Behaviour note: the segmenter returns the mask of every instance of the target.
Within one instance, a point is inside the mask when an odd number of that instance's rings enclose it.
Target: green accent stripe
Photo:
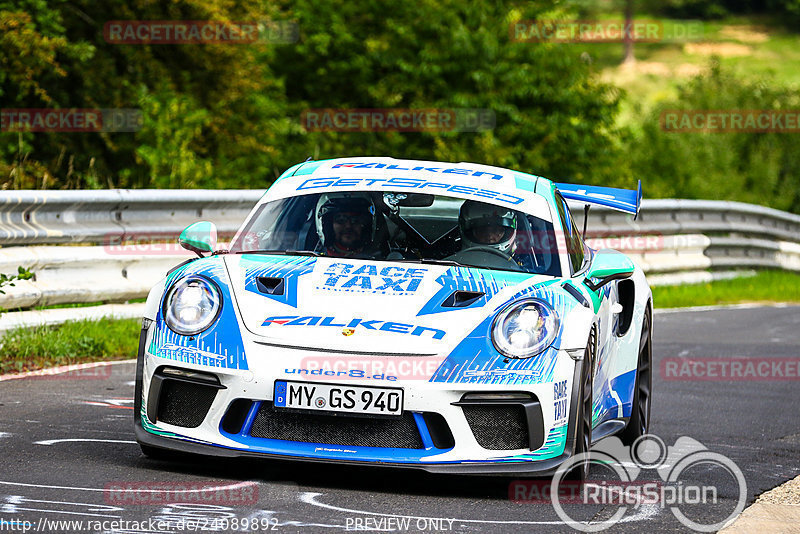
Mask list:
[[[302,164],[301,168],[296,171],[293,176],[297,176],[306,175],[312,174],[318,167],[329,160],[321,160],[319,161],[314,161]]]
[[[536,177],[523,175],[516,173],[514,175],[516,186],[519,189],[530,192],[534,192],[536,184]]]

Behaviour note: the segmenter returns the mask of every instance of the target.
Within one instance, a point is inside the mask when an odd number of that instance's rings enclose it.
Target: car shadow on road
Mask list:
[[[372,466],[363,466],[253,458],[219,458],[176,453],[170,460],[156,460],[140,455],[131,462],[131,467],[183,475],[224,480],[246,480],[272,484],[296,484],[307,491],[344,489],[363,492],[452,497],[472,497],[484,499],[509,500],[509,483],[524,477],[433,474],[420,469]]]

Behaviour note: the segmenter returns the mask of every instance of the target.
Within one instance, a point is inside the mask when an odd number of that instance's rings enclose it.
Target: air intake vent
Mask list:
[[[529,438],[525,410],[522,405],[497,405],[486,404],[482,405],[462,405],[464,414],[476,440],[481,447],[491,450],[511,450],[529,448]]]
[[[236,399],[231,405],[225,415],[222,422],[222,430],[230,434],[237,434],[241,431],[247,416],[252,405],[252,401],[245,399]]]
[[[466,291],[455,291],[442,303],[442,307],[467,307],[473,304],[486,295],[482,292]]]
[[[165,379],[161,387],[158,404],[157,420],[165,423],[187,428],[196,428],[202,423],[212,404],[217,392],[217,387],[182,381]]]
[[[352,446],[416,449],[424,448],[415,420],[411,413],[405,413],[399,418],[373,418],[307,413],[286,412],[280,409],[275,409],[270,402],[264,401],[261,405],[251,428],[250,435],[257,438],[265,438],[299,442]]]
[[[256,280],[256,285],[260,292],[271,295],[284,295],[284,279],[279,277],[258,277]]]

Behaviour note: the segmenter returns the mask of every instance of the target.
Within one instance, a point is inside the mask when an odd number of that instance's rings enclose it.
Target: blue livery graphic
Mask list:
[[[316,261],[315,257],[258,256],[252,255],[243,255],[239,266],[244,272],[244,286],[245,290],[297,308],[297,293],[299,278],[312,272]],[[258,289],[257,280],[261,277],[284,278],[284,293],[278,295],[263,293]]]
[[[481,307],[485,305],[492,297],[502,289],[509,286],[519,284],[536,277],[527,273],[501,272],[494,272],[464,267],[452,267],[436,279],[437,283],[442,286],[429,300],[417,314],[417,316]],[[467,306],[459,307],[442,307],[443,302],[455,291],[481,292],[485,295]]]
[[[149,349],[149,353],[171,360],[213,367],[246,370],[248,366],[238,321],[235,314],[227,274],[222,263],[222,257],[215,256],[196,260],[177,269],[168,276],[166,284],[167,289],[186,276],[191,275],[202,276],[214,281],[220,289],[223,304],[217,321],[205,331],[192,336],[177,334],[168,327],[163,316],[163,303],[159,308],[155,320],[155,329]]]

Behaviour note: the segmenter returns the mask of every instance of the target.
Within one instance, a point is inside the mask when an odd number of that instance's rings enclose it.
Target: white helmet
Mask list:
[[[374,241],[376,229],[376,210],[374,202],[367,193],[330,193],[322,194],[317,203],[315,218],[316,229],[321,243],[325,247],[333,246],[335,242],[333,227],[333,217],[340,213],[348,213],[362,217],[365,225],[369,225],[367,231],[363,233],[361,247],[367,247]]]
[[[463,248],[481,246],[494,248],[510,256],[516,251],[517,221],[515,211],[506,208],[472,200],[467,200],[462,205],[459,216],[459,226],[462,239],[464,243]]]

